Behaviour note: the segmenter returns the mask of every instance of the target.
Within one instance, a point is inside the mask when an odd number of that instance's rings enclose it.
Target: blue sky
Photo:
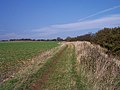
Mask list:
[[[49,38],[53,38],[60,37],[64,38],[68,36],[75,36],[80,35],[91,32],[95,32],[105,27],[115,27],[120,26],[120,0],[0,0],[0,39],[22,38],[32,38],[39,39],[45,38],[45,39]]]

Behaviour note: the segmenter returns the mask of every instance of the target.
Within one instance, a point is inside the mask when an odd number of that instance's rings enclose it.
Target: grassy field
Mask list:
[[[41,70],[37,70],[39,71],[32,76],[34,77],[29,78],[29,80],[23,84],[21,88],[19,89],[23,89],[38,90],[47,90],[45,89],[50,90],[70,90],[72,89],[77,90],[76,78],[75,75],[77,73],[74,73],[74,68],[75,70],[74,66],[75,64],[71,62],[74,62],[75,60],[74,48],[73,45],[67,45],[57,53],[51,58],[50,57],[49,62],[48,62],[44,65],[45,66],[39,69]]]
[[[77,75],[75,68],[76,61],[75,54],[75,49],[74,45],[70,44],[71,45],[65,45],[62,47],[56,50],[56,53],[53,54],[51,58],[48,59],[46,63],[44,63],[44,65],[40,68],[36,71],[38,72],[33,73],[30,75],[29,75],[27,79],[22,82],[20,82],[19,83],[18,78],[13,78],[15,79],[10,80],[5,84],[7,85],[4,85],[0,88],[3,90],[11,89],[20,90],[47,90],[45,89],[52,90],[72,90],[70,89],[78,90],[79,88],[77,81],[78,82],[77,78],[78,80],[76,73]],[[82,88],[81,90],[83,90]]]
[[[26,65],[26,66],[19,70],[18,71],[17,73],[0,85],[0,90],[120,90],[120,61],[112,57],[110,57],[105,53],[106,49],[99,47],[101,46],[91,44],[90,42],[65,42],[58,46],[58,42],[13,42],[8,44],[14,49],[9,51],[14,52],[16,51],[14,47],[16,46],[18,48],[19,45],[19,50],[23,49],[23,51],[28,49],[25,48],[30,48],[30,50],[26,51],[25,57],[22,60],[18,59],[14,59],[14,63],[12,60],[6,59],[7,60],[5,64],[9,64],[9,66],[7,67],[3,65],[2,66],[3,70],[9,67],[12,70],[17,67],[22,65],[22,66]],[[26,64],[30,61],[34,61],[28,65],[27,66]],[[5,44],[8,45],[6,44],[8,43],[3,43],[4,45],[1,46],[5,47]],[[28,58],[26,55],[29,55],[27,54],[31,55]],[[2,74],[4,76],[2,71],[1,75]],[[23,52],[21,56],[23,56]],[[6,57],[10,57],[9,55]],[[5,53],[7,52],[2,51]],[[37,56],[34,58],[32,57]]]
[[[11,73],[18,71],[21,66],[25,65],[30,61],[32,60],[30,59],[36,56],[42,52],[47,50],[51,50],[50,49],[55,47],[58,46],[58,42],[0,42],[0,82],[4,79],[9,77],[9,75],[13,74]]]

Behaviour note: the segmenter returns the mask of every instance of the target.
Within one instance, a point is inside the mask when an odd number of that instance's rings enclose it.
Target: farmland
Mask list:
[[[110,57],[105,53],[106,49],[103,48],[98,45],[94,45],[89,42],[82,41],[84,42],[62,42],[59,46],[58,42],[11,42],[12,46],[10,46],[14,48],[13,45],[14,44],[20,45],[23,49],[24,51],[26,47],[33,48],[28,51],[27,50],[25,55],[30,54],[29,58],[25,58],[21,60],[19,59],[14,59],[14,62],[11,61],[11,65],[7,66],[12,68],[11,69],[11,70],[15,68],[11,67],[13,66],[15,67],[22,66],[22,67],[18,69],[18,71],[13,74],[8,78],[3,81],[0,86],[0,90],[119,90],[120,88],[120,64],[119,60],[115,59],[114,57]],[[3,69],[8,67],[2,66],[2,67]],[[8,63],[9,60],[5,62]],[[31,54],[29,53],[31,50]],[[9,55],[6,57],[10,57]],[[6,44],[8,43],[3,43]]]
[[[25,65],[26,66],[27,64],[31,59],[32,58],[36,56],[44,51],[49,50],[54,47],[58,46],[58,43],[56,42],[1,42],[0,45],[0,82],[4,79],[10,77],[8,76],[14,73],[12,72],[15,72]]]

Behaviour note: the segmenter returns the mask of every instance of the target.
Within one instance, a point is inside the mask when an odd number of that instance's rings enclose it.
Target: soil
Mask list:
[[[35,90],[44,90],[42,88],[42,84],[44,84],[48,82],[49,75],[53,72],[55,68],[54,67],[54,66],[62,55],[62,54],[66,49],[67,48],[64,49],[58,53],[56,57],[58,58],[54,60],[53,61],[49,66],[47,70],[42,74],[42,78],[41,76],[40,79],[36,81],[36,82],[32,84],[32,89]]]

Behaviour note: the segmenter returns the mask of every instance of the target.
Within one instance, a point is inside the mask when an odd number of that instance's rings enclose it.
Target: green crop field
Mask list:
[[[84,41],[82,42],[62,42],[61,41],[60,46],[58,42],[10,42],[0,43],[0,67],[1,65],[0,72],[0,81],[1,79],[0,86],[0,90],[120,90],[120,61],[112,57],[107,56],[105,52],[105,49],[100,47],[100,46],[92,44],[89,42]]]
[[[0,81],[1,83],[2,79],[6,78],[21,67],[22,66],[32,58],[35,56],[36,56],[42,52],[48,50],[49,50],[54,47],[58,46],[58,42],[0,42]]]

